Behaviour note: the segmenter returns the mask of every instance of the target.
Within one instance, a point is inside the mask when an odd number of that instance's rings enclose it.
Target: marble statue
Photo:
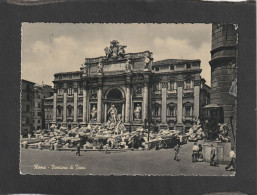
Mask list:
[[[90,114],[91,115],[91,119],[94,120],[96,120],[97,112],[96,106],[94,104]]]
[[[139,119],[142,117],[140,115],[141,111],[142,107],[141,109],[140,103],[139,105],[138,103],[134,111],[135,119]]]

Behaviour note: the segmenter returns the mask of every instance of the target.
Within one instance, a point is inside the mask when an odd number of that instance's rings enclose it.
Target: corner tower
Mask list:
[[[213,23],[212,26],[212,36],[211,59],[210,63],[211,69],[211,79],[210,102],[212,104],[216,104],[223,107],[224,113],[224,122],[228,124],[231,127],[230,117],[233,117],[233,128],[236,128],[236,98],[236,94],[231,94],[231,88],[233,81],[236,82],[237,72],[237,36],[236,25],[232,24],[221,24]]]

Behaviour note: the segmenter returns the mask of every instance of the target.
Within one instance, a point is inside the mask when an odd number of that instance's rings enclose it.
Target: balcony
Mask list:
[[[173,122],[177,121],[177,116],[167,116],[167,121],[175,121]]]
[[[183,121],[192,121],[190,122],[194,121],[194,116],[183,116]]]

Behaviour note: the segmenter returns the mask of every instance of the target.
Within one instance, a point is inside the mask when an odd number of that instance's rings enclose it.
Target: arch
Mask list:
[[[125,97],[125,94],[122,88],[118,87],[111,87],[108,89],[107,90],[105,94],[105,98],[110,99],[121,99]]]

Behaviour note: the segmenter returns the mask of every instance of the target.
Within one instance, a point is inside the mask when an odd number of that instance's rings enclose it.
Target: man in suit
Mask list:
[[[216,154],[215,147],[214,149],[213,145],[211,145],[211,149],[210,162],[210,166],[215,166],[215,162],[214,161]]]
[[[174,160],[179,161],[178,157],[179,149],[179,145],[177,144],[174,149],[175,153],[175,155]]]

